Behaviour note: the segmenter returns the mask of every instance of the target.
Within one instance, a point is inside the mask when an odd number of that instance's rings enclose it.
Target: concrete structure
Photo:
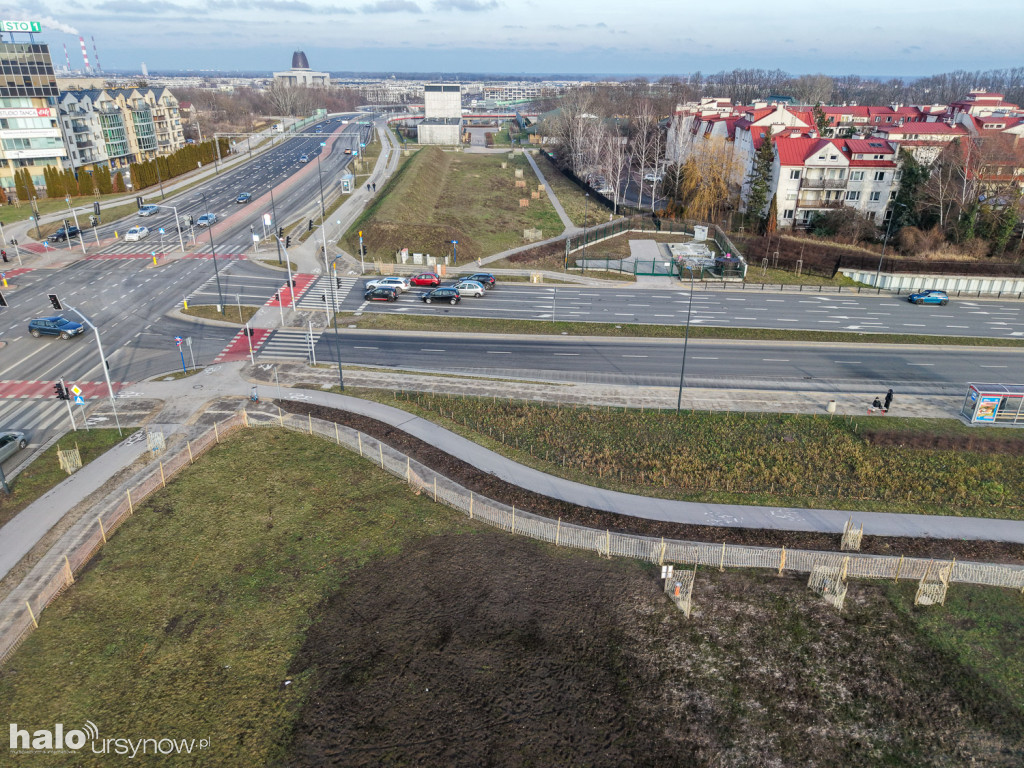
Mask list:
[[[426,84],[424,88],[424,111],[425,119],[418,124],[417,129],[418,144],[428,144],[455,145],[460,143],[462,130],[462,117],[461,86],[457,84]]]
[[[172,153],[185,145],[177,98],[166,88],[140,88],[136,89],[68,91],[60,96],[59,111],[70,165],[75,169],[107,164],[112,169],[124,168],[129,164]]]
[[[311,70],[306,56],[304,52],[297,50],[293,53],[291,70],[273,73],[274,82],[283,84],[290,87],[302,86],[307,87],[325,87],[330,85],[330,75],[326,72],[317,72]]]
[[[57,101],[59,93],[48,46],[40,43],[1,42],[0,47],[0,185],[8,194],[14,190],[14,172],[27,167],[36,187],[44,188],[44,167],[49,166],[61,167],[67,155],[58,120]]]

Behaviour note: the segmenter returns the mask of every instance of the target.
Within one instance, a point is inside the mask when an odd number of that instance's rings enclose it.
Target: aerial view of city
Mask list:
[[[451,0],[135,2],[56,2],[0,8],[0,714],[8,730],[0,766],[318,766],[767,768],[1024,767],[1024,153],[1024,4],[1000,0],[978,7],[910,0],[895,8],[782,8],[741,0],[705,7],[645,0],[638,6]]]

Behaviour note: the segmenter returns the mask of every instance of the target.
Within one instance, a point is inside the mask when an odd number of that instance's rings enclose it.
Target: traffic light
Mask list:
[[[137,207],[141,209],[143,206],[143,198],[139,195],[136,199]]]
[[[8,304],[2,293],[0,293],[0,307],[8,307]]]
[[[339,290],[342,286],[342,280],[340,277],[336,277],[336,286]]]
[[[67,391],[62,383],[58,381],[54,385],[55,397],[59,400],[66,400],[71,399]]]
[[[290,247],[290,236],[287,236],[286,238],[286,242],[285,247]]]
[[[188,215],[187,218],[187,223],[189,227],[194,226],[194,220],[193,215]]]
[[[284,236],[284,231],[283,227],[280,227],[278,233],[278,238],[283,238]]]
[[[54,294],[47,294],[53,308],[59,311],[63,311],[63,307],[59,299],[58,295]]]
[[[313,227],[313,220],[309,218],[308,223],[307,231],[311,231]]]

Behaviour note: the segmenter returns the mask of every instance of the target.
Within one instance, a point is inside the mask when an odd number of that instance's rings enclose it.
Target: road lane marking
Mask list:
[[[764,358],[763,357],[762,361],[771,362],[790,362],[790,360],[788,359],[765,358]]]
[[[635,355],[625,354],[621,357],[628,358],[646,358],[649,356],[647,355]]]
[[[428,349],[424,348],[419,351],[426,352],[444,352],[447,350],[441,349]]]
[[[907,363],[908,367],[909,366],[930,367],[935,365],[934,364],[930,363]]]
[[[554,353],[554,356],[579,356],[580,353]]]
[[[511,352],[505,351],[497,351],[489,350],[488,349],[487,354],[512,354]]]

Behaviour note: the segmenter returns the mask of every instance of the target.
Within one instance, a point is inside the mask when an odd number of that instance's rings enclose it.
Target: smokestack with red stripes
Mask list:
[[[102,73],[102,67],[99,58],[94,36],[91,36],[91,40],[93,47],[94,51],[94,55],[96,66],[96,73]]]
[[[85,42],[84,41],[84,37],[80,36],[79,38],[84,62],[85,70],[86,74],[91,74],[91,69],[89,61]]]
[[[66,43],[63,44],[66,62],[66,67],[69,74],[71,73],[71,69],[70,60],[67,48]]]

